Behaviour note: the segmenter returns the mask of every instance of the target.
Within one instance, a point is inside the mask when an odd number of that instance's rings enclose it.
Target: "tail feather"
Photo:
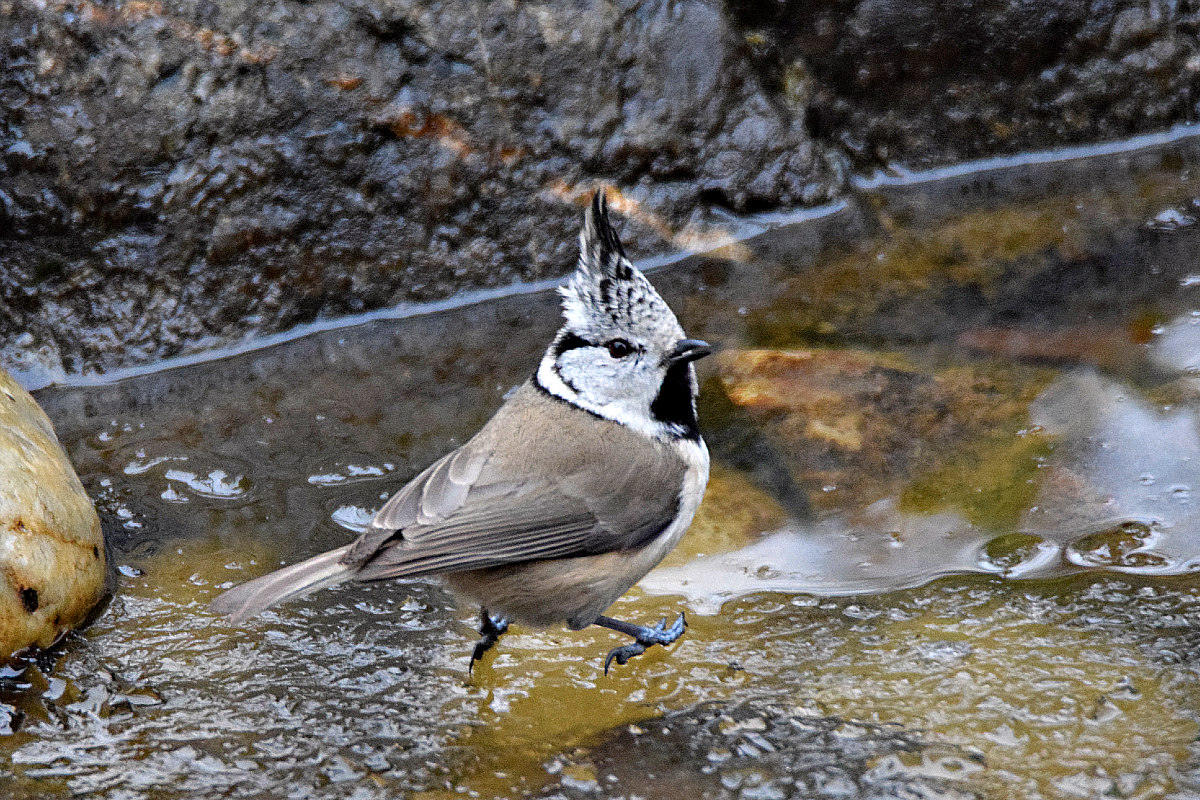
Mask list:
[[[341,559],[348,553],[349,545],[316,556],[305,561],[289,566],[235,587],[221,594],[210,603],[209,610],[217,614],[226,615],[238,623],[276,604],[300,597],[316,590],[333,586],[344,582],[354,577],[354,568],[341,563]]]

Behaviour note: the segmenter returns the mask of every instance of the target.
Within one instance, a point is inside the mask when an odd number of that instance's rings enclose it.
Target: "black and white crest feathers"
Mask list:
[[[606,277],[617,280],[630,280],[632,268],[626,256],[619,238],[610,221],[605,189],[601,188],[593,196],[592,201],[585,213],[584,225],[580,233],[580,247],[579,268],[590,272],[601,278]]]
[[[626,256],[617,233],[611,224],[605,192],[602,188],[594,196],[586,212],[580,235],[580,249],[578,267],[562,290],[563,310],[568,329],[591,341],[602,341],[608,336],[638,334],[643,328],[668,326],[673,334],[678,327],[674,315],[644,275],[634,267]]]
[[[536,384],[546,392],[592,414],[621,423],[652,438],[698,440],[694,400],[696,389],[694,371],[688,362],[672,366],[668,357],[686,336],[673,312],[647,279],[627,258],[609,218],[605,194],[600,190],[586,210],[581,234],[578,266],[561,290],[564,324],[543,357],[535,376]]]

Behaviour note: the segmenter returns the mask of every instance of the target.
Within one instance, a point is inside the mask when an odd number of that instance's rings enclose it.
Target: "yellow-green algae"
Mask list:
[[[877,597],[832,600],[764,594],[730,602],[718,616],[691,616],[684,639],[602,675],[602,655],[623,640],[609,631],[513,630],[469,678],[464,669],[473,633],[461,625],[440,634],[435,666],[405,665],[443,676],[462,690],[443,699],[445,773],[415,797],[507,797],[545,785],[553,756],[602,740],[612,730],[700,700],[736,699],[765,692],[809,714],[828,714],[865,722],[894,723],[982,753],[984,768],[975,779],[990,797],[1071,797],[1070,786],[1134,786],[1125,796],[1150,798],[1170,787],[1171,769],[1188,759],[1200,704],[1195,675],[1161,660],[1160,652],[1189,647],[1187,627],[1156,628],[1156,621],[1200,611],[1200,597],[1192,586],[1139,587],[1088,578],[1021,589],[992,579],[959,579]],[[241,711],[221,684],[245,680],[256,669],[272,669],[284,631],[303,631],[310,609],[339,608],[341,594],[328,592],[241,628],[207,615],[202,607],[222,586],[269,568],[277,558],[268,544],[228,546],[215,539],[174,545],[138,563],[144,574],[126,579],[121,603],[86,636],[125,642],[132,650],[109,650],[106,665],[131,686],[170,698],[187,686],[211,687],[214,716],[228,718],[232,747],[252,748],[255,735],[241,732]],[[678,600],[632,593],[613,609],[621,617],[646,623],[678,612]],[[372,786],[382,798],[403,788],[396,775],[351,762],[358,786]],[[332,651],[317,657],[334,660],[367,655],[355,639],[370,640],[372,619],[367,616],[346,633],[347,655]],[[740,491],[755,496],[743,478],[718,472],[718,485],[736,489],[707,510],[719,517]],[[356,707],[354,694],[332,686],[311,704]],[[123,746],[124,757],[154,759],[163,744],[149,741]],[[366,603],[385,594],[403,599],[403,585],[368,591]],[[103,725],[118,737],[126,724],[119,709]],[[64,781],[36,781],[45,794],[67,793]],[[22,731],[4,743],[15,749],[37,737]],[[133,709],[134,716],[163,713],[159,704]],[[278,675],[281,682],[299,678],[294,665]],[[65,700],[79,701],[80,689],[68,687]],[[463,607],[458,618],[471,619],[472,609]],[[1146,614],[1124,618],[1141,605]]]
[[[865,601],[822,601],[767,594],[730,603],[719,617],[694,617],[683,642],[607,678],[599,676],[599,654],[616,640],[604,634],[521,634],[506,642],[506,653],[475,679],[491,689],[477,725],[456,743],[475,754],[475,761],[452,777],[453,788],[426,795],[510,796],[548,781],[545,764],[554,754],[588,746],[613,729],[698,700],[720,700],[756,691],[787,699],[806,714],[834,715],[857,721],[897,724],[923,732],[930,740],[956,743],[982,753],[986,769],[976,778],[988,797],[1059,797],[1076,795],[1071,786],[1132,786],[1125,796],[1150,798],[1172,786],[1171,769],[1188,758],[1188,743],[1200,732],[1195,719],[1199,700],[1195,678],[1157,666],[1145,643],[1074,622],[1075,612],[1066,609],[1043,621],[1038,606],[1056,603],[1055,595],[1017,599],[980,580],[965,586],[947,583]],[[635,618],[672,613],[671,601],[636,598],[619,604],[620,614]],[[1084,581],[1063,590],[1062,604],[1067,607],[1090,588]],[[1195,608],[1196,596],[1189,590],[1184,605]]]
[[[1012,474],[1029,470],[1040,447],[1021,431],[1029,427],[1029,405],[1054,375],[1050,370],[983,360],[954,365],[920,364],[903,355],[859,350],[826,348],[795,350],[755,349],[723,352],[716,365],[725,405],[738,409],[775,441],[813,505],[820,508],[846,507],[849,503],[868,503],[901,489],[910,479],[917,485],[904,491],[905,510],[937,511],[955,504],[948,500],[956,481],[973,480],[971,487],[961,486],[973,496],[964,509],[972,521],[985,517],[984,508],[1002,500],[1008,508],[991,515],[994,523],[1015,519],[1032,488],[1011,495]],[[983,483],[994,484],[985,497]],[[987,477],[988,469],[1003,473]]]
[[[1009,270],[1024,272],[1048,255],[1067,261],[1086,258],[1106,248],[1105,235],[1115,229],[1138,226],[1161,207],[1190,202],[1195,192],[1195,181],[1180,181],[1178,174],[1145,175],[1127,185],[1099,186],[1087,190],[953,213],[923,225],[912,225],[905,211],[893,212],[884,196],[868,195],[882,229],[880,234],[855,245],[833,247],[815,264],[785,280],[768,306],[750,310],[746,317],[746,338],[759,347],[787,347],[845,342],[857,322],[874,317],[886,318],[890,302],[923,297],[935,302],[934,290],[952,287],[977,291],[984,300],[990,297],[1000,278]],[[1146,309],[1141,316],[1153,316],[1155,309]]]
[[[846,321],[871,316],[893,298],[923,294],[938,285],[974,286],[986,294],[1009,262],[1053,249],[1065,257],[1081,257],[1090,238],[1091,213],[1083,215],[1073,199],[1056,198],[1024,206],[967,212],[930,229],[915,230],[891,223],[881,239],[827,260],[789,280],[772,306],[749,314],[747,321],[749,338],[760,345],[787,346],[799,343],[827,341],[838,334]]]
[[[959,510],[971,524],[987,529],[1006,530],[1018,525],[1037,497],[1042,473],[1039,467],[1051,447],[1046,438],[1036,433],[987,438],[967,444],[946,463],[927,473],[920,475],[900,492],[900,510],[909,513],[933,513],[949,509]]]

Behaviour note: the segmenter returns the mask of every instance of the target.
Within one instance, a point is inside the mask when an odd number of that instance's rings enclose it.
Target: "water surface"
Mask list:
[[[466,672],[475,614],[430,579],[325,591],[236,627],[208,615],[204,605],[224,587],[347,541],[387,496],[428,462],[472,434],[531,369],[558,322],[552,293],[523,294],[405,319],[382,319],[212,361],[93,386],[49,387],[37,393],[101,510],[121,588],[93,626],[2,679],[8,726],[0,775],[11,797],[86,796],[107,798],[521,796],[552,792],[657,795],[646,773],[745,796],[864,794],[894,779],[918,796],[1049,797],[1188,797],[1198,792],[1200,557],[1200,238],[1196,142],[1186,139],[1091,159],[1025,164],[897,186],[873,185],[829,213],[660,270],[654,277],[690,332],[722,346],[722,356],[702,366],[702,423],[716,459],[707,506],[678,552],[613,611],[643,623],[686,607],[692,625],[680,643],[603,676],[602,656],[618,639],[606,631],[514,630],[472,676]],[[768,756],[777,726],[795,723],[825,764],[802,768]],[[804,379],[790,388],[751,369],[760,363],[791,363]],[[716,709],[714,734],[695,719],[699,702]]]

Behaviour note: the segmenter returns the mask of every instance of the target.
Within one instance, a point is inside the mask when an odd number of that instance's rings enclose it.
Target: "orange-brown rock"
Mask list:
[[[854,350],[759,350],[728,351],[718,356],[719,381],[729,401],[749,413],[781,450],[795,478],[817,507],[843,506],[849,502],[871,501],[895,490],[904,479],[934,469],[968,443],[1006,428],[1016,431],[1026,417],[1028,405],[1043,382],[1037,369],[979,363],[934,370],[918,368],[899,357]]]

